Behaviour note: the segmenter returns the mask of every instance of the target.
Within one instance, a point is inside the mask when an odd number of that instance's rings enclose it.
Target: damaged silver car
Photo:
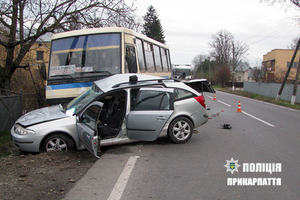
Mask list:
[[[197,91],[181,81],[172,79],[166,79],[154,76],[138,74],[118,74],[94,82],[90,90],[74,99],[65,106],[60,105],[43,108],[27,113],[17,120],[11,131],[12,138],[15,146],[24,151],[33,152],[60,150],[82,149],[86,148],[97,157],[101,146],[116,144],[140,140],[141,141],[155,141],[158,137],[167,135],[174,143],[185,143],[191,138],[194,129],[206,123],[208,119],[206,112],[205,99],[201,92]]]

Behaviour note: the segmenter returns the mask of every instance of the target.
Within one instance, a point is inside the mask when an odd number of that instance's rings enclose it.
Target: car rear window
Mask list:
[[[175,102],[176,101],[182,100],[195,97],[197,96],[191,92],[188,91],[183,89],[174,89],[175,98]]]

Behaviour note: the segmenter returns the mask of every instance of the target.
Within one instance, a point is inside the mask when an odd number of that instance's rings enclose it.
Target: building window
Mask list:
[[[298,64],[298,62],[294,62],[292,68],[297,68]],[[287,62],[287,69],[289,67],[291,62]]]
[[[39,60],[44,60],[44,52],[42,51],[36,51],[36,60],[41,61]]]

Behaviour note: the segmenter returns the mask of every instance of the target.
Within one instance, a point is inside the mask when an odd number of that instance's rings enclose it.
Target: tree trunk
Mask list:
[[[3,89],[9,89],[9,85],[11,77],[12,77],[13,73],[16,70],[11,69],[14,67],[10,68],[4,67],[0,67],[0,88]]]

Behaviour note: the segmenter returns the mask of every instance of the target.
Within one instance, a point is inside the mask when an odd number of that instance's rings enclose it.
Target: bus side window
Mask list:
[[[135,51],[135,47],[131,46],[127,46],[126,49],[126,54],[125,58],[126,62],[126,72],[133,73],[137,73],[137,64]]]

